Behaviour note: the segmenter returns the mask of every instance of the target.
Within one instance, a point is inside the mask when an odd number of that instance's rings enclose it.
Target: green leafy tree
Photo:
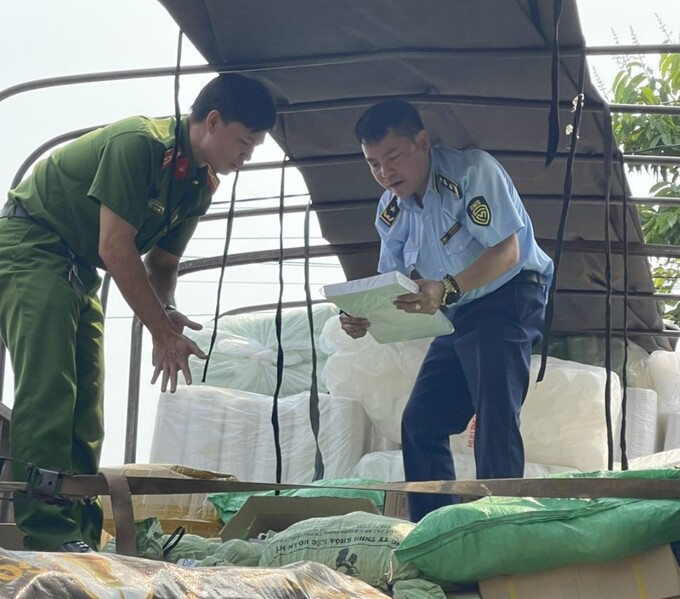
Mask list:
[[[612,99],[613,103],[670,106],[680,106],[680,54],[661,54],[656,68],[648,65],[643,58],[628,57],[619,63],[620,69],[612,85]],[[680,116],[640,114],[616,114],[613,119],[614,135],[622,151],[627,154],[674,156],[680,156]],[[649,205],[640,207],[639,212],[646,243],[680,246],[680,206]],[[680,197],[680,168],[675,166],[647,165],[634,167],[638,171],[644,170],[654,176],[655,182],[648,193],[651,197]],[[678,290],[680,277],[680,258],[658,258],[653,261],[653,277],[656,290],[662,293],[669,293]],[[666,301],[665,317],[680,325],[680,301]]]

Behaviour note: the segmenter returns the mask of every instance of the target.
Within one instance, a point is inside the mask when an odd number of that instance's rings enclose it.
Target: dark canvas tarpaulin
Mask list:
[[[554,0],[335,0],[194,0],[160,0],[205,58],[221,70],[241,70],[263,81],[275,94],[281,115],[272,134],[291,159],[303,161],[300,168],[315,206],[350,200],[365,201],[365,207],[318,213],[323,236],[332,244],[374,242],[369,249],[339,257],[348,279],[374,274],[377,261],[377,235],[372,224],[380,188],[372,179],[353,136],[353,125],[366,107],[389,96],[411,100],[418,107],[434,140],[458,148],[476,147],[487,150],[504,165],[522,195],[544,249],[553,254],[570,139],[564,127],[572,122],[571,102],[578,94],[579,69],[584,45],[574,0],[564,0],[559,24],[559,91],[560,139],[555,160],[545,168],[549,113],[552,97],[551,74]],[[585,103],[573,172],[573,197],[564,238],[566,242],[581,240],[603,242],[605,189],[604,133],[610,126],[602,114],[603,100],[586,76]],[[553,328],[556,333],[570,330],[603,331],[605,319],[605,299],[558,293]],[[557,289],[606,290],[605,257],[602,252],[564,252]],[[662,331],[664,325],[656,300],[629,298],[628,328]],[[623,170],[617,160],[613,161],[612,198],[609,227],[612,242],[623,241],[623,209],[619,202],[628,189]],[[629,291],[654,292],[647,259],[639,256],[628,257]],[[629,242],[643,241],[634,205],[627,209]],[[623,257],[613,255],[612,289],[623,291]],[[648,349],[671,348],[667,340],[658,336],[635,339]],[[613,300],[613,328],[622,328],[623,301]]]

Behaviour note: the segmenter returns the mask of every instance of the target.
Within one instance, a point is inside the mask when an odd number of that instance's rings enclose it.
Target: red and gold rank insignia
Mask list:
[[[467,213],[473,223],[480,226],[487,226],[490,224],[492,215],[491,214],[490,208],[486,200],[483,196],[477,196],[471,200],[467,207]]]
[[[397,218],[399,214],[401,209],[398,205],[398,198],[395,194],[380,215],[379,219],[389,227],[393,225]]]
[[[173,179],[183,179],[187,177],[189,168],[189,158],[182,156],[181,148],[177,151],[177,156],[175,162],[174,175]],[[174,148],[169,148],[164,154],[162,169],[168,168],[172,162],[172,159]]]

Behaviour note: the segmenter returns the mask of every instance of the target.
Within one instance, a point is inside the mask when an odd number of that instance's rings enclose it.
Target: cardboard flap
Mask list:
[[[381,514],[374,503],[366,498],[304,497],[270,496],[250,496],[241,508],[225,525],[220,532],[220,536],[223,541],[234,539],[248,540],[271,530],[279,532],[300,521],[310,518],[342,515],[357,511]]]

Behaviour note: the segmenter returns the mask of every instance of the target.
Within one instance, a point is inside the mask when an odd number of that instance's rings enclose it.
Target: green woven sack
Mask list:
[[[411,564],[394,559],[393,551],[416,525],[407,521],[364,512],[355,512],[345,515],[308,519],[294,524],[271,537],[258,565],[265,568],[286,566],[301,561],[311,561],[323,564],[341,573],[358,578],[371,585],[386,589],[392,582],[420,577],[418,570]]]
[[[474,502],[444,507],[429,514],[413,529],[394,553],[401,562],[413,563],[427,578],[456,583],[467,583],[504,574],[535,572],[575,563],[607,561],[642,552],[655,546],[680,539],[680,500],[601,499],[549,499],[502,497],[487,497]],[[679,470],[639,471],[562,474],[558,477],[667,478],[680,478]]]

